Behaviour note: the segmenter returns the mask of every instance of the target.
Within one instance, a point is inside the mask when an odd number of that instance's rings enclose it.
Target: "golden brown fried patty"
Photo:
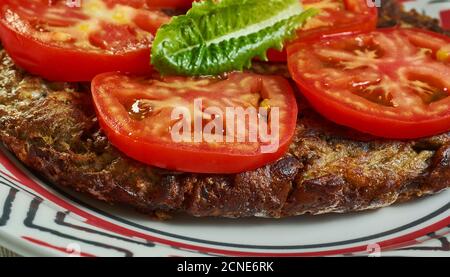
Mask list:
[[[301,108],[295,137],[288,153],[277,162],[254,171],[233,175],[206,175],[166,171],[141,164],[124,156],[110,144],[99,128],[89,94],[77,92],[83,90],[83,84],[49,83],[17,69],[5,52],[0,51],[0,139],[20,160],[56,185],[69,187],[110,203],[132,206],[143,212],[153,213],[161,217],[176,212],[183,212],[196,216],[246,217],[250,216],[281,217],[311,213],[348,212],[377,208],[435,193],[450,186],[450,133],[426,139],[410,141],[398,141],[378,140],[332,123],[319,116],[302,101],[298,101]],[[440,32],[437,22],[426,17],[416,17],[416,13],[404,13],[391,1],[383,1],[383,7],[380,11],[380,25],[385,26],[406,23]],[[257,64],[258,71],[284,73],[284,66]]]

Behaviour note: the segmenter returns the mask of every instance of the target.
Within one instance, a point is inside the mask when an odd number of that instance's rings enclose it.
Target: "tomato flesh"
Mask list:
[[[150,45],[157,28],[171,19],[160,11],[148,9],[145,1],[97,0],[83,0],[80,7],[69,7],[64,0],[55,1],[39,0],[6,0],[1,2],[0,19],[0,33],[3,45],[16,64],[30,72],[51,80],[62,81],[89,81],[96,75],[103,72],[116,71],[129,72],[135,74],[147,74],[151,72],[150,59]]]
[[[326,117],[336,122],[373,135],[389,138],[408,139],[430,136],[450,130],[450,64],[438,58],[441,51],[449,51],[450,41],[448,37],[418,29],[395,28],[391,29],[382,29],[368,33],[353,35],[345,35],[308,42],[298,42],[288,47],[288,61],[289,69],[301,91],[316,109]]]
[[[320,13],[316,16],[310,19],[302,28],[297,31],[297,36],[298,40],[302,40],[313,39],[320,36],[326,36],[344,33],[352,33],[370,31],[376,29],[378,11],[376,7],[369,7],[366,0],[302,0],[303,9],[314,8],[319,9]],[[280,62],[285,62],[287,59],[287,54],[285,50],[281,51],[270,49],[267,54],[269,61]]]
[[[114,146],[133,159],[158,167],[187,172],[210,173],[236,173],[256,169],[279,158],[286,152],[295,130],[297,115],[297,105],[293,91],[288,81],[280,76],[265,76],[248,73],[232,73],[223,78],[198,78],[176,77],[133,77],[116,73],[107,73],[97,76],[92,83],[92,93],[99,120],[104,131]],[[274,125],[268,123],[271,135],[277,138],[276,147],[271,151],[262,151],[270,142],[259,135],[256,140],[249,140],[252,130],[259,133],[261,126],[252,125],[250,113],[243,117],[233,117],[229,122],[229,108],[236,109],[262,108],[268,112],[267,121],[278,118]],[[174,140],[173,133],[179,124],[185,124],[186,132],[182,134],[183,140]],[[184,109],[190,115],[182,118],[173,116],[174,109]],[[205,130],[213,123],[222,123],[223,128],[214,127],[210,133]],[[261,118],[261,112],[253,113],[255,120]],[[206,139],[207,134],[214,134],[215,139]],[[194,105],[201,98],[201,106]],[[240,140],[238,134],[245,134]],[[276,108],[278,116],[273,114]]]

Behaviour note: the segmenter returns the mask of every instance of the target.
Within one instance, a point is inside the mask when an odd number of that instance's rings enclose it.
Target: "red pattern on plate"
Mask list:
[[[68,254],[73,254],[72,252],[67,250],[67,248],[55,246],[49,243],[33,238],[25,236],[22,237],[22,238],[32,243],[40,246],[58,251],[70,255]],[[82,257],[95,257],[97,256],[84,252],[81,252],[76,254],[76,255]]]

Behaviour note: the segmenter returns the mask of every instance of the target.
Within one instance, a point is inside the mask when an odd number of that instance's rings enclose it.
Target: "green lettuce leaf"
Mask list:
[[[194,6],[185,15],[174,17],[170,23],[163,26],[158,31],[152,46],[152,64],[162,75],[184,75],[188,76],[209,75],[216,75],[226,72],[237,70],[242,70],[251,66],[251,60],[257,56],[266,61],[266,51],[270,48],[283,49],[283,42],[294,37],[296,29],[302,26],[308,18],[317,14],[318,10],[312,9],[302,12],[302,8],[298,0],[205,0],[192,5]]]

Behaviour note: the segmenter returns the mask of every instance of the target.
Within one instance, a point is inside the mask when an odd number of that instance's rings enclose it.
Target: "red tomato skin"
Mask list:
[[[447,132],[450,128],[450,116],[440,119],[417,122],[408,122],[391,118],[382,118],[366,113],[355,112],[355,110],[327,97],[309,86],[307,81],[303,79],[300,72],[295,68],[293,63],[288,63],[289,70],[301,93],[315,110],[326,118],[340,125],[348,126],[361,132],[382,138],[389,139],[404,140],[424,138]],[[306,45],[299,41],[288,46],[287,51],[288,56],[290,56],[299,49]],[[420,29],[420,32],[425,33],[436,37],[448,39],[446,36],[425,30]],[[386,32],[393,31],[400,27],[385,28],[381,29]],[[347,35],[351,36],[353,34],[341,34],[341,36]]]
[[[443,133],[449,130],[450,126],[450,117],[446,120],[414,122],[406,122],[398,120],[383,118],[379,118],[369,114],[364,114],[356,112],[352,109],[319,94],[314,92],[308,93],[304,92],[312,90],[303,85],[301,79],[296,76],[296,82],[300,90],[314,109],[326,118],[340,125],[349,126],[362,132],[383,138],[392,139],[398,139],[402,140],[423,138]]]
[[[280,138],[279,147],[277,151],[273,153],[260,153],[256,155],[242,153],[238,155],[230,153],[226,154],[222,152],[203,151],[199,149],[177,147],[173,144],[143,143],[140,141],[131,139],[107,123],[107,117],[102,100],[95,92],[94,88],[97,86],[103,75],[106,76],[113,73],[104,73],[96,77],[92,82],[93,99],[100,126],[112,144],[133,159],[149,165],[171,170],[194,173],[217,174],[234,174],[257,169],[275,161],[281,157],[287,152],[294,135],[297,119],[298,109],[295,96],[290,85],[286,82],[287,86],[282,90],[289,96],[289,115],[288,129],[292,131],[283,138]]]
[[[238,155],[224,155],[208,152],[202,152],[199,156],[199,151],[175,148],[157,144],[147,144],[143,145],[142,142],[129,140],[129,138],[120,133],[113,130],[108,126],[102,117],[101,112],[97,109],[100,125],[103,130],[112,144],[119,149],[126,149],[126,155],[136,160],[146,164],[170,170],[195,173],[216,174],[234,174],[257,169],[278,159],[287,151],[291,140],[288,141],[279,147],[278,151],[274,153],[262,154],[257,157]],[[151,148],[151,151],[146,150]]]
[[[353,24],[341,26],[316,28],[311,30],[299,31],[297,33],[297,38],[292,42],[288,42],[287,45],[294,43],[298,40],[304,41],[308,40],[312,40],[316,39],[320,37],[328,37],[343,34],[351,34],[369,31],[376,29],[377,24],[378,20],[378,10],[375,6],[369,9],[369,15],[370,20],[365,21],[360,24]],[[268,49],[267,56],[269,61],[278,62],[287,62],[287,53],[286,47],[281,51],[274,49]],[[349,3],[350,0],[344,0],[346,3],[346,7],[350,6]],[[359,1],[366,1],[364,0],[356,0]]]
[[[141,49],[137,51],[124,54],[111,54],[91,53],[45,45],[45,44],[30,37],[13,30],[2,19],[0,22],[0,34],[4,48],[17,65],[31,73],[52,81],[66,81],[71,82],[90,81],[99,73],[111,71],[118,71],[136,74],[148,74],[152,72],[150,61],[150,49]]]

